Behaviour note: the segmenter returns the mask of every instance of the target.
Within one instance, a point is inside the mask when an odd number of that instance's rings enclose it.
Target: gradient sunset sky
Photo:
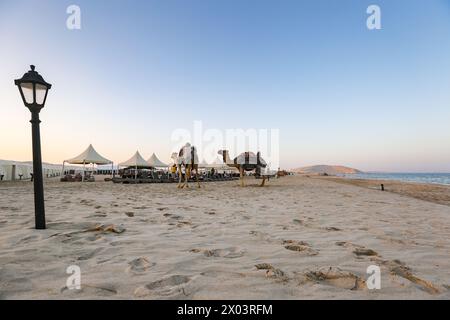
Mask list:
[[[154,152],[164,161],[169,161],[171,149],[170,138],[176,128],[192,129],[194,120],[201,120],[205,128],[227,129],[232,128],[276,128],[280,130],[281,166],[287,168],[318,164],[341,164],[368,171],[425,172],[450,172],[450,0],[398,0],[394,1],[364,0],[280,0],[209,0],[107,1],[103,0],[37,1],[0,0],[0,159],[31,160],[31,133],[28,110],[23,106],[13,80],[22,76],[32,63],[53,87],[41,115],[43,161],[56,163],[81,153],[91,142],[102,155],[117,162],[126,160],[138,149],[146,159]],[[382,14],[382,30],[369,31],[366,26],[367,7],[372,4],[380,5]],[[81,30],[68,30],[66,9],[71,3],[81,7]]]

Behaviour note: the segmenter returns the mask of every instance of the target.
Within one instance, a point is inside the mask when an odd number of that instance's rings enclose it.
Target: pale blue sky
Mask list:
[[[22,105],[12,80],[24,74],[31,62],[53,86],[46,107],[41,113],[43,154],[44,161],[59,162],[80,152],[91,142],[105,156],[115,161],[127,160],[138,148],[146,159],[155,151],[165,162],[170,158],[170,134],[177,128],[192,129],[194,120],[202,120],[205,128],[280,128],[281,165],[288,168],[316,164],[342,164],[365,170],[450,172],[450,0],[407,0],[385,1],[346,0],[270,1],[259,0],[99,1],[36,1],[0,0],[0,159],[31,160],[29,113]],[[371,4],[380,5],[382,13],[382,30],[370,31],[366,28],[366,8]],[[81,7],[82,30],[71,31],[66,28],[66,9],[72,3]]]

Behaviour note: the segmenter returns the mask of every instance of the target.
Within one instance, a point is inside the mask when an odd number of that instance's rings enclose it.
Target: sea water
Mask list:
[[[393,180],[411,182],[426,183],[439,184],[450,185],[450,173],[360,173],[356,174],[348,174],[340,175],[347,178],[360,179],[385,180]]]

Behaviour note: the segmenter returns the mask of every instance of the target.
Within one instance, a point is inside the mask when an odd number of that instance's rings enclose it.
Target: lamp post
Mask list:
[[[32,136],[33,160],[33,173],[34,191],[35,213],[35,223],[36,229],[46,229],[45,216],[44,195],[41,153],[40,134],[40,125],[39,112],[44,107],[46,100],[48,91],[51,87],[51,84],[47,83],[35,70],[35,65],[30,65],[31,70],[24,74],[22,78],[15,80],[15,85],[18,86],[19,91],[24,104],[31,112]]]

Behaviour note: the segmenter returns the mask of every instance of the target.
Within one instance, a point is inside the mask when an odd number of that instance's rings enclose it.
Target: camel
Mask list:
[[[246,152],[242,153],[237,157],[231,160],[229,156],[229,152],[226,150],[221,150],[217,153],[223,157],[223,161],[226,165],[230,167],[234,167],[238,169],[240,173],[240,183],[241,187],[245,187],[244,178],[244,171],[251,171],[255,170],[256,175],[261,175],[261,168],[265,168],[267,165],[260,155],[259,151],[256,156],[253,152]],[[262,176],[263,180],[260,186],[262,187],[265,185],[266,177]]]
[[[196,174],[195,175],[198,188],[201,188],[198,175],[198,157],[197,153],[196,148],[188,143],[180,149],[179,153],[174,152],[171,157],[174,161],[174,162],[177,167],[179,178],[179,182],[177,188],[185,188],[183,187],[189,188],[188,180],[191,175],[191,171],[195,170]],[[185,168],[185,177],[183,185],[182,183],[182,166],[186,167]]]

